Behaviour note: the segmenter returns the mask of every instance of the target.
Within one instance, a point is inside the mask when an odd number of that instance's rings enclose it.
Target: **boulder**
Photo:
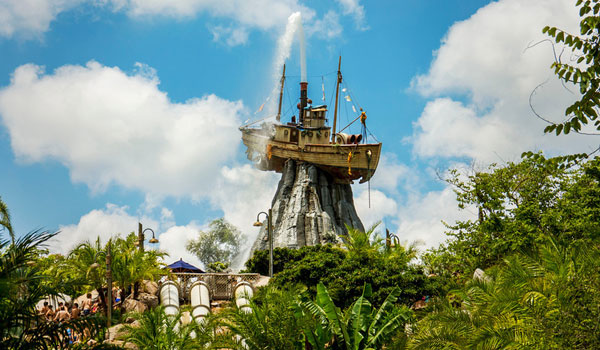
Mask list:
[[[354,204],[351,184],[336,183],[333,177],[313,164],[291,160],[287,160],[284,167],[278,187],[272,202],[273,246],[296,248],[321,244],[329,242],[333,243],[340,242],[340,237],[347,234],[346,225],[364,231],[364,227],[357,214]],[[268,241],[267,226],[265,221],[251,251],[268,249]]]
[[[146,305],[147,308],[153,308],[159,305],[159,299],[157,295],[146,293],[140,293],[138,297],[138,300]]]
[[[158,284],[157,282],[144,280],[143,282],[142,280],[143,292],[153,295],[158,295],[159,289]]]
[[[122,339],[125,336],[126,332],[125,325],[123,324],[118,324],[108,329],[108,337],[107,341],[112,342],[118,339]]]
[[[146,311],[148,308],[145,303],[130,298],[125,300],[124,304],[124,308],[126,312],[141,312],[139,313]]]

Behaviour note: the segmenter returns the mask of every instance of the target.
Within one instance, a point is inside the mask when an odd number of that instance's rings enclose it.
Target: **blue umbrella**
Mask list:
[[[186,272],[203,273],[204,271],[184,261],[180,258],[180,260],[173,263],[167,266],[170,269],[174,272]]]

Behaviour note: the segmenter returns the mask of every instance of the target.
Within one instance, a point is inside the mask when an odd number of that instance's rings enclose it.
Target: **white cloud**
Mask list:
[[[278,27],[284,26],[289,15],[300,10],[307,19],[315,15],[315,11],[303,5],[297,0],[260,0],[256,1],[234,0],[225,1],[215,0],[189,0],[185,1],[173,0],[120,0],[112,1],[118,9],[125,9],[133,17],[148,16],[163,16],[179,18],[189,18],[205,13],[216,18],[232,19],[241,25],[266,30]]]
[[[343,30],[342,26],[339,21],[339,14],[333,10],[329,10],[321,19],[315,19],[306,29],[306,33],[310,36],[316,34],[323,38],[328,40],[333,39],[340,36]]]
[[[260,171],[247,164],[247,165],[236,167],[223,167],[218,177],[218,180],[210,196],[210,200],[213,205],[223,211],[225,219],[241,230],[245,238],[245,243],[239,261],[234,262],[235,267],[240,267],[246,259],[250,249],[259,231],[257,228],[252,226],[257,214],[262,211],[267,211],[271,204],[271,201],[275,193],[280,175],[273,172],[268,172]]]
[[[13,150],[20,160],[31,163],[54,158],[69,168],[73,181],[83,182],[99,192],[113,183],[152,194],[199,198],[210,192],[221,167],[235,156],[239,142],[238,126],[243,107],[241,102],[232,102],[210,95],[180,103],[172,103],[165,92],[158,90],[158,78],[147,76],[148,70],[129,75],[115,67],[107,67],[93,61],[84,66],[69,65],[58,68],[51,74],[44,74],[42,67],[29,64],[16,68],[9,86],[0,91],[0,115],[9,132]]]
[[[185,247],[186,243],[190,240],[198,238],[198,232],[203,229],[203,228],[192,222],[184,226],[172,226],[158,236],[160,250],[165,252],[170,255],[164,259],[165,263],[169,264],[178,260],[181,259],[191,264],[200,268],[205,267],[196,256],[188,252]]]
[[[371,190],[369,195],[369,191],[364,189],[355,195],[354,202],[357,212],[365,228],[368,229],[374,224],[380,221],[382,221],[387,217],[395,217],[398,210],[398,206],[395,200],[387,196],[384,192],[377,190]],[[378,231],[384,232],[385,224],[378,225]]]
[[[81,4],[84,0],[4,0],[0,2],[0,36],[9,38],[19,34],[26,38],[37,37],[48,30],[51,22],[55,19],[58,14]]]
[[[109,238],[117,236],[124,237],[132,232],[137,232],[138,222],[142,222],[145,228],[153,228],[159,241],[158,246],[147,243],[150,237],[146,235],[145,248],[150,249],[158,248],[170,255],[163,260],[168,264],[183,257],[183,260],[197,266],[202,266],[199,259],[185,250],[185,245],[188,240],[197,238],[198,230],[204,229],[193,222],[183,226],[177,226],[173,223],[165,224],[146,216],[139,218],[128,213],[129,208],[125,206],[119,206],[108,203],[104,209],[95,209],[82,216],[77,224],[63,226],[59,227],[60,232],[49,244],[50,252],[66,254],[73,248],[87,240],[94,242],[98,236],[104,245]],[[169,209],[162,208],[162,219],[167,218],[171,219],[173,215]],[[164,232],[159,232],[159,227],[164,227]]]
[[[209,26],[209,29],[213,35],[213,40],[218,43],[224,39],[226,45],[231,46],[236,46],[241,45],[247,43],[249,34],[247,29],[242,27]]]
[[[318,18],[315,10],[305,5],[299,0],[260,0],[256,1],[236,0],[221,1],[221,0],[93,0],[90,5],[100,7],[109,7],[115,12],[126,12],[131,18],[138,19],[161,17],[171,18],[179,20],[191,20],[203,15],[223,23],[208,26],[215,41],[222,41],[229,46],[245,45],[251,30],[271,31],[284,28],[288,18],[293,12],[301,12],[303,19],[308,26],[308,33],[327,39],[338,37],[342,31],[338,13],[331,9],[326,12],[322,18]],[[0,35],[9,38],[20,33],[24,38],[39,37],[49,29],[51,23],[62,13],[87,3],[83,0],[6,0],[0,3]],[[358,29],[365,29],[364,7],[356,0],[338,0],[343,14],[353,16]]]
[[[118,206],[114,204],[108,203],[105,209],[99,209],[93,210],[81,217],[78,223],[59,227],[60,233],[49,242],[49,248],[52,252],[66,254],[77,245],[86,241],[95,242],[96,238],[100,237],[102,244],[105,244],[111,236],[120,235],[122,238],[132,232],[136,232],[138,227],[138,221],[141,220],[146,227],[158,227],[158,222],[148,217],[143,217],[139,219],[127,214],[128,206]]]
[[[342,9],[344,15],[352,15],[354,18],[356,23],[356,27],[363,30],[368,29],[365,25],[365,13],[364,6],[360,5],[360,0],[337,0]]]
[[[383,153],[380,158],[375,176],[372,177],[371,182],[371,187],[382,190],[387,193],[398,193],[399,190],[408,191],[412,191],[416,189],[419,180],[415,175],[415,169],[411,170],[407,165],[398,162],[396,155],[392,153]],[[356,185],[356,187],[361,185]],[[366,185],[361,186],[365,187]]]
[[[526,49],[532,43],[545,38],[541,31],[544,26],[549,24],[558,26],[572,32],[578,32],[578,12],[571,2],[559,0],[502,0],[483,7],[467,20],[455,23],[449,30],[440,47],[427,74],[415,77],[412,84],[422,95],[430,97],[443,96],[429,102],[415,126],[412,140],[416,155],[427,157],[467,157],[484,161],[493,161],[502,158],[515,159],[525,150],[544,149],[550,153],[579,152],[590,150],[591,139],[579,136],[558,137],[542,134],[545,123],[535,117],[529,108],[529,96],[538,84],[551,79],[534,97],[533,103],[537,111],[552,120],[563,120],[564,110],[574,97],[555,80],[549,67],[554,57],[549,42]]]
[[[395,223],[398,226],[396,234],[402,242],[417,242],[422,244],[421,248],[425,249],[437,246],[446,240],[445,232],[447,229],[442,222],[443,221],[449,224],[453,224],[458,220],[476,219],[471,209],[459,210],[457,206],[456,195],[449,185],[440,191],[431,191],[423,195],[413,195],[399,208],[397,219]]]

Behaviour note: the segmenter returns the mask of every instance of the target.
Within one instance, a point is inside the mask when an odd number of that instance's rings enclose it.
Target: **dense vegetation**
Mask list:
[[[416,249],[397,245],[386,248],[373,227],[365,233],[349,227],[349,234],[343,247],[328,245],[305,247],[298,249],[278,248],[274,249],[274,277],[271,283],[281,289],[300,284],[307,287],[314,296],[319,283],[323,283],[327,288],[334,302],[343,307],[348,307],[353,300],[361,295],[365,284],[371,285],[373,290],[371,300],[374,305],[380,305],[392,290],[399,287],[401,291],[399,295],[401,304],[410,305],[426,296],[433,295],[439,287],[436,279],[427,278],[423,270],[423,266],[409,263],[416,255]],[[259,251],[246,263],[247,271],[265,274],[268,270],[268,251]]]

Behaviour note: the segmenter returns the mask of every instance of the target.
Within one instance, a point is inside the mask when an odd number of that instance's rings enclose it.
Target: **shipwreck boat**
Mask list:
[[[247,147],[246,153],[249,160],[253,161],[260,170],[282,172],[286,160],[291,159],[301,162],[311,163],[330,174],[337,183],[352,183],[355,179],[362,183],[368,181],[374,174],[378,165],[382,146],[381,142],[367,143],[366,114],[361,108],[353,122],[340,130],[343,131],[351,124],[355,122],[361,123],[362,134],[355,134],[351,135],[336,131],[339,92],[341,80],[341,56],[338,65],[333,126],[326,126],[328,109],[326,105],[313,106],[311,101],[307,96],[307,81],[300,82],[300,101],[298,105],[298,120],[292,115],[291,121],[284,124],[280,122],[283,91],[285,79],[285,65],[284,65],[279,98],[279,107],[275,123],[255,122],[240,127],[243,142]]]

